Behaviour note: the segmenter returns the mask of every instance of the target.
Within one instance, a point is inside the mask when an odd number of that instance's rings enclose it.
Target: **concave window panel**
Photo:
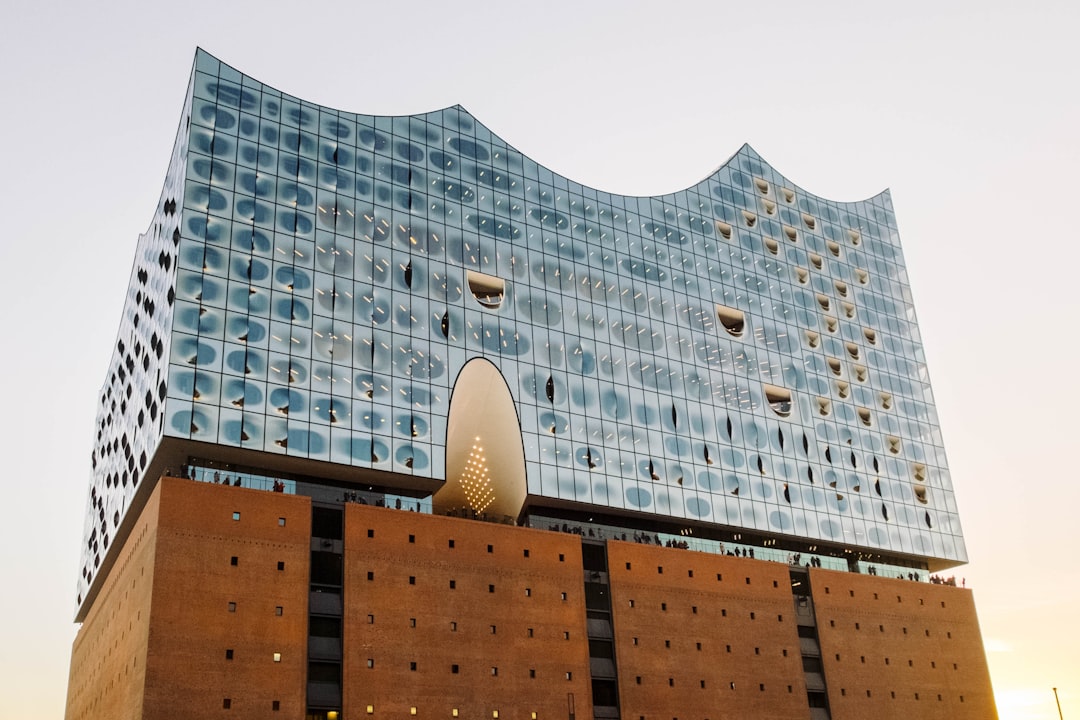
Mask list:
[[[831,372],[835,375],[840,376],[842,372],[842,365],[841,361],[837,358],[829,357],[827,360],[827,364]]]
[[[859,245],[861,241],[861,236],[859,232],[855,230],[848,230],[849,239],[853,245]]]
[[[786,188],[782,188],[782,194],[785,202],[790,203],[794,202],[795,194],[793,190]]]
[[[791,391],[785,388],[768,384],[763,384],[763,390],[767,401],[771,409],[780,417],[790,417],[793,406]]]
[[[769,183],[764,180],[759,178],[755,178],[754,181],[755,186],[759,192],[763,195],[768,195],[770,188]]]
[[[755,214],[745,210],[743,210],[742,213],[743,219],[747,226],[752,228],[756,224],[757,218]]]
[[[872,345],[877,345],[877,335],[875,330],[871,328],[863,328],[863,334],[867,341]]]
[[[826,245],[831,254],[836,257],[840,257],[840,251],[841,249],[839,244],[835,242],[831,241],[827,241]]]
[[[806,213],[802,213],[802,220],[809,230],[814,230],[816,226],[816,219],[811,215]]]
[[[845,343],[845,348],[849,355],[854,359],[858,359],[859,355],[859,349],[858,345],[852,342]]]
[[[841,399],[845,399],[849,397],[850,393],[850,384],[845,381],[836,381],[835,385],[836,385],[837,394]]]
[[[796,276],[797,281],[801,284],[806,284],[809,279],[809,272],[807,269],[800,267],[795,267],[794,271]]]
[[[777,255],[779,250],[779,244],[776,240],[767,237],[763,239],[764,245],[768,252],[774,255]]]
[[[889,435],[885,437],[888,451],[893,454],[899,454],[902,447],[902,443],[900,437]]]
[[[865,426],[869,427],[872,423],[872,416],[871,411],[867,408],[863,408],[861,407],[857,409],[857,414],[859,418],[861,423]]]
[[[715,224],[717,233],[726,240],[730,240],[732,237],[732,226],[728,223],[717,220]]]
[[[818,396],[816,399],[816,403],[818,414],[822,416],[828,416],[831,412],[831,401],[827,398]]]
[[[893,401],[892,394],[887,392],[880,392],[879,395],[880,404],[883,409],[887,410],[891,409]]]
[[[767,215],[774,215],[776,212],[777,206],[775,202],[771,200],[762,199],[762,206],[765,211]]]
[[[823,258],[819,255],[811,252],[808,256],[811,264],[814,268],[820,270],[823,266]]]
[[[830,300],[826,295],[818,293],[816,297],[818,303],[822,310],[828,312],[830,308]]]
[[[808,344],[810,348],[815,348],[819,347],[820,343],[820,335],[818,332],[810,330],[806,330],[805,334]]]
[[[842,297],[847,297],[848,293],[848,289],[847,284],[839,280],[834,281],[834,286],[838,294]]]
[[[867,270],[856,268],[854,272],[857,279],[860,284],[867,284],[869,280],[869,274]]]
[[[467,281],[470,291],[476,300],[484,307],[490,309],[496,309],[500,307],[505,295],[505,281],[500,278],[468,269],[467,274]]]
[[[717,315],[720,322],[727,332],[734,337],[741,337],[745,331],[745,314],[740,310],[717,304],[716,309]]]
[[[836,317],[830,316],[825,316],[824,320],[826,328],[830,333],[835,333],[838,328],[838,321]]]
[[[796,229],[793,227],[785,225],[783,227],[783,231],[788,240],[792,242],[797,242],[798,236]]]

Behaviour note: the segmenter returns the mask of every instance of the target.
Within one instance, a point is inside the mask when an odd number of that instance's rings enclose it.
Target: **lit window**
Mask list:
[[[281,662],[281,654],[280,652],[276,652],[274,653],[273,654],[273,660],[276,664],[277,663]]]

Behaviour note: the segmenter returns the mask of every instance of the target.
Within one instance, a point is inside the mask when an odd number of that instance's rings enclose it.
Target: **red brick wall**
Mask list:
[[[161,479],[154,584],[143,718],[172,720],[180,714],[185,718],[274,718],[273,701],[278,700],[280,717],[300,718],[305,710],[307,613],[311,512],[310,499],[250,489],[221,486],[168,477]],[[233,660],[226,659],[226,649],[233,650]],[[223,706],[227,697],[232,707],[226,711]],[[274,662],[274,653],[281,653],[280,662]]]
[[[997,717],[987,665],[971,591],[959,588],[818,569],[813,569],[811,579],[830,706],[834,720],[859,720],[872,716],[880,720],[889,718],[992,719]]]
[[[159,497],[156,491],[146,504],[73,643],[65,716],[66,720],[90,720],[98,718],[138,718],[142,712],[144,677],[146,669],[146,648],[149,629]]]
[[[705,718],[787,718],[805,720],[809,715],[788,568],[782,564],[625,542],[608,542],[608,555],[622,718],[701,720]]]
[[[344,718],[364,717],[370,704],[375,718],[406,718],[414,706],[420,718],[451,718],[455,707],[462,718],[490,719],[497,710],[502,718],[567,718],[568,696],[572,694],[578,719],[591,716],[591,695],[580,538],[569,535],[351,504],[346,509]]]

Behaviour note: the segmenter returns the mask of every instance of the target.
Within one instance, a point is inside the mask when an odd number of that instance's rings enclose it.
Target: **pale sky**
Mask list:
[[[1058,686],[1065,717],[1080,717],[1080,530],[1080,481],[1069,454],[1078,451],[1080,228],[1080,4],[1073,2],[902,2],[877,10],[862,2],[682,2],[369,2],[189,2],[35,3],[7,0],[3,6],[0,151],[0,254],[3,345],[0,374],[7,384],[0,424],[4,469],[0,550],[0,717],[63,717],[75,592],[97,394],[105,377],[137,240],[150,221],[162,186],[196,45],[279,90],[346,111],[404,115],[460,103],[507,142],[556,172],[602,190],[639,195],[675,191],[700,181],[747,141],[777,170],[810,192],[836,200],[859,200],[891,187],[971,563],[955,572],[973,589],[1002,720],[1056,720],[1052,687]]]

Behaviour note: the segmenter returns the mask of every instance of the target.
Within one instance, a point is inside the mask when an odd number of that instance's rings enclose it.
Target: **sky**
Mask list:
[[[105,378],[138,236],[149,224],[162,186],[197,45],[270,86],[320,104],[368,114],[411,114],[460,103],[507,142],[558,173],[604,191],[638,195],[671,192],[697,183],[748,141],[777,170],[807,191],[836,200],[857,200],[891,188],[971,563],[955,572],[973,588],[1000,716],[1005,720],[1056,720],[1052,687],[1058,687],[1064,716],[1080,718],[1080,596],[1077,452],[1078,371],[1080,152],[1080,4],[1073,2],[809,2],[731,3],[712,1],[382,2],[137,2],[65,3],[7,0],[0,46],[0,218],[1,377],[8,381],[0,421],[0,451],[5,460],[0,528],[0,717],[63,717],[96,397]]]

